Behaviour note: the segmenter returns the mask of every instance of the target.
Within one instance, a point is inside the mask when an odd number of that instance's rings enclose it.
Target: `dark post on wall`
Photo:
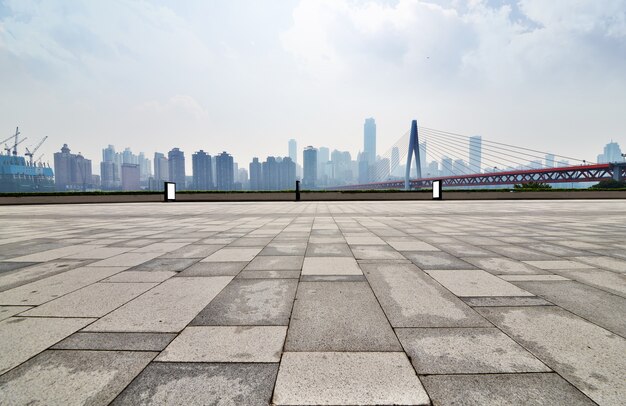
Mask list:
[[[300,181],[297,180],[296,182],[296,186],[295,193],[296,201],[300,201]]]

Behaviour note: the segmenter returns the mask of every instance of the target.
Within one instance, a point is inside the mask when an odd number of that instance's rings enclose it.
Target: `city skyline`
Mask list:
[[[0,73],[11,80],[1,82],[0,125],[7,137],[18,124],[29,138],[28,145],[46,136],[50,137],[40,150],[48,163],[63,142],[92,159],[106,143],[141,151],[149,144],[157,151],[168,151],[175,143],[182,151],[215,150],[206,146],[219,145],[243,162],[277,153],[288,139],[295,138],[300,145],[329,146],[356,154],[362,147],[362,119],[376,117],[378,148],[384,151],[407,130],[407,124],[412,118],[429,127],[468,135],[481,134],[488,139],[595,161],[596,139],[613,139],[624,146],[626,129],[622,111],[626,101],[626,61],[618,56],[626,52],[625,22],[615,17],[626,9],[625,0],[582,1],[571,4],[530,0],[465,2],[404,0],[359,2],[295,0],[271,4],[255,2],[150,2],[84,3],[70,8],[61,0],[50,0],[43,5],[7,0],[0,2]]]

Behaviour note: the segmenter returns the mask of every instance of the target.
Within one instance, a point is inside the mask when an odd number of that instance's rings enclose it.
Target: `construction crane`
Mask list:
[[[16,139],[16,142],[10,147],[5,144],[5,151],[7,151],[7,155],[11,155],[11,150],[13,150],[13,155],[16,156],[17,156],[17,146],[23,142],[28,138],[26,137],[24,137],[24,138],[18,141]]]
[[[33,156],[37,150],[38,150],[48,137],[49,136],[45,136],[35,147],[31,152],[28,148],[25,148],[26,150],[25,156],[28,156],[30,159],[30,163],[32,166],[33,162]]]

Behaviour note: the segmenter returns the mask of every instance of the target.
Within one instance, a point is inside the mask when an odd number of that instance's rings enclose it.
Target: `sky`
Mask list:
[[[98,174],[102,148],[112,143],[121,152],[126,146],[151,158],[155,151],[166,152],[176,146],[185,152],[190,173],[192,152],[203,149],[213,155],[226,150],[245,168],[253,157],[286,156],[288,139],[297,139],[300,153],[306,145],[351,151],[354,159],[363,146],[363,121],[368,117],[376,118],[379,153],[383,153],[409,129],[412,118],[427,127],[594,161],[607,142],[615,140],[626,150],[626,0],[410,0],[362,1],[340,0],[156,0],[152,1],[108,0],[0,0],[0,140],[10,136],[18,125],[30,146],[45,136],[49,137],[40,150],[48,162],[63,144],[93,160],[94,172]]]

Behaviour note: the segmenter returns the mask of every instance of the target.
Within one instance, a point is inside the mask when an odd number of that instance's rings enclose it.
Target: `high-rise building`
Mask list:
[[[453,174],[453,170],[452,159],[448,157],[444,156],[441,160],[442,167],[441,165],[442,176],[450,176]]]
[[[140,165],[138,164],[122,163],[121,168],[122,190],[127,191],[135,191],[140,190]]]
[[[278,178],[279,190],[291,190],[295,188],[296,172],[296,165],[290,157],[283,157],[279,164]]]
[[[209,190],[213,189],[213,181],[211,160],[211,156],[202,150],[200,150],[192,155],[192,176],[193,174],[192,187],[195,190]]]
[[[140,152],[137,159],[140,171],[140,180],[142,181],[146,181],[152,176],[151,169],[151,161],[144,156],[146,155],[142,152]]]
[[[597,160],[598,163],[609,163],[624,162],[624,157],[622,156],[622,152],[618,143],[612,141],[605,145],[603,154],[598,155]]]
[[[472,136],[469,140],[469,165],[471,173],[480,173],[482,165],[482,136]]]
[[[248,171],[244,168],[239,168],[238,172],[237,181],[241,184],[243,189],[249,189],[249,182]]]
[[[555,155],[553,154],[546,154],[545,157],[545,166],[548,168],[554,168],[555,166]]]
[[[303,187],[310,188],[315,188],[317,183],[317,169],[318,163],[317,154],[318,150],[311,146],[309,146],[304,149],[303,156]]]
[[[262,165],[262,169],[263,189],[266,190],[279,190],[279,166],[276,158],[272,156],[268,156],[265,161]]]
[[[216,186],[217,190],[226,191],[234,190],[234,166],[233,157],[225,151],[215,157],[216,163]]]
[[[91,160],[85,158],[80,154],[71,154],[68,145],[64,144],[60,152],[54,153],[54,163],[55,183],[57,190],[63,191],[68,190],[85,190],[92,187],[92,173]]]
[[[101,188],[105,190],[116,190],[120,188],[121,184],[121,180],[120,167],[116,159],[118,154],[116,154],[115,149],[113,145],[109,145],[108,147],[102,150],[103,159],[100,165],[101,183]]]
[[[318,180],[323,179],[326,174],[325,173],[325,168],[326,164],[330,159],[330,152],[329,148],[325,147],[319,147],[318,150],[317,158],[318,162],[318,167],[317,172]]]
[[[358,165],[358,184],[365,184],[369,182],[369,162],[367,156],[365,152],[360,152],[357,157]]]
[[[176,183],[177,190],[182,190],[186,189],[185,161],[184,152],[178,148],[174,148],[168,152],[168,163],[169,181]]]
[[[154,157],[154,179],[158,190],[163,186],[162,183],[169,180],[169,167],[167,159],[163,153],[155,152]]]
[[[364,125],[364,152],[370,165],[375,164],[376,158],[376,124],[374,118],[366,118]]]
[[[295,139],[290,139],[288,143],[288,150],[289,156],[293,162],[297,164],[298,160],[297,159],[297,143]]]
[[[262,165],[256,156],[249,165],[250,183],[250,190],[262,190],[263,188],[262,169]]]

